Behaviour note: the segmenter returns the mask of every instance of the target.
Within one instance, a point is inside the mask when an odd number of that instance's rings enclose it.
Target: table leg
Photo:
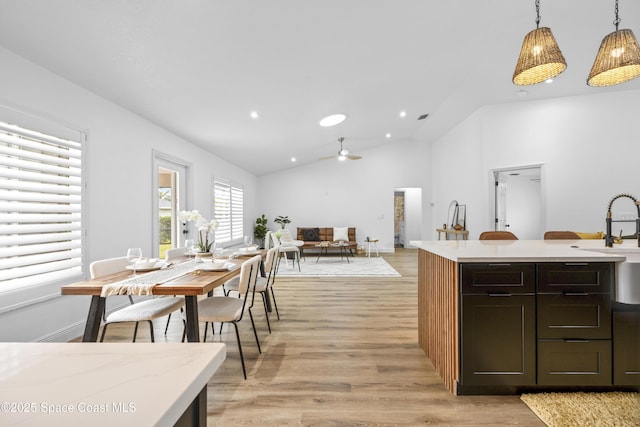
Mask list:
[[[100,327],[101,319],[105,309],[105,298],[100,296],[94,295],[92,297],[83,336],[83,342],[97,342],[98,332]]]
[[[187,295],[185,297],[186,319],[186,333],[188,342],[199,342],[199,328],[198,315],[197,300],[197,296]]]

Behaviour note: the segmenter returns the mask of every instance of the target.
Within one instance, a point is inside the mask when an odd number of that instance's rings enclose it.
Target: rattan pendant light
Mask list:
[[[536,0],[535,3],[537,16],[536,21],[536,29],[532,31],[525,36],[513,76],[513,83],[517,85],[531,85],[539,83],[554,77],[558,75],[566,69],[566,61],[549,27],[539,27],[540,19],[540,1]]]
[[[630,29],[618,29],[620,21],[618,14],[618,0],[615,0],[615,18],[614,23],[616,30],[608,35],[603,39],[598,52],[587,81],[588,86],[609,86],[622,83],[640,76],[640,50],[638,42],[633,33]]]

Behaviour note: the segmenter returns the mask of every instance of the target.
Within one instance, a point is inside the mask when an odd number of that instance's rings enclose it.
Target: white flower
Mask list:
[[[183,222],[194,221],[198,221],[204,218],[201,215],[198,210],[193,210],[191,211],[180,211],[178,215],[179,219]]]
[[[207,233],[211,233],[217,229],[219,222],[214,219],[210,221],[208,221],[202,217],[197,221],[196,226],[197,226],[199,231],[206,231]]]
[[[180,221],[184,223],[191,221],[195,222],[199,232],[199,238],[198,245],[201,252],[209,252],[213,242],[209,242],[209,234],[217,229],[219,224],[217,220],[214,219],[209,221],[202,217],[198,210],[194,210],[190,211],[180,211],[178,214]]]

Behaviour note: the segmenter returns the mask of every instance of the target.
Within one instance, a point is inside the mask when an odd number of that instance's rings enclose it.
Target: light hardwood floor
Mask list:
[[[396,253],[382,255],[403,276],[398,278],[278,278],[275,289],[281,320],[271,315],[272,333],[268,334],[262,305],[253,309],[263,352],[259,356],[248,317],[240,325],[248,379],[243,379],[234,331],[225,327],[221,336],[216,333],[215,340],[227,343],[227,359],[208,384],[208,426],[254,425],[283,426],[500,426],[504,425],[545,426],[516,396],[451,396],[417,343],[417,250],[396,249]],[[155,323],[156,341],[180,341],[182,327],[179,319],[172,319],[168,335],[164,335],[164,319]],[[106,341],[129,341],[132,327],[111,325]],[[141,324],[138,340],[149,341],[148,329]]]

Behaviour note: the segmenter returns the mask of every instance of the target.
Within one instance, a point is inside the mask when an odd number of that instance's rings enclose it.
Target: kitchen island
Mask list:
[[[450,391],[455,394],[494,394],[517,393],[527,390],[585,389],[638,389],[640,385],[640,304],[622,304],[616,300],[616,270],[626,259],[624,251],[637,255],[640,251],[636,241],[627,241],[612,248],[605,248],[603,240],[493,241],[414,241],[410,243],[419,248],[418,297],[419,343]]]

